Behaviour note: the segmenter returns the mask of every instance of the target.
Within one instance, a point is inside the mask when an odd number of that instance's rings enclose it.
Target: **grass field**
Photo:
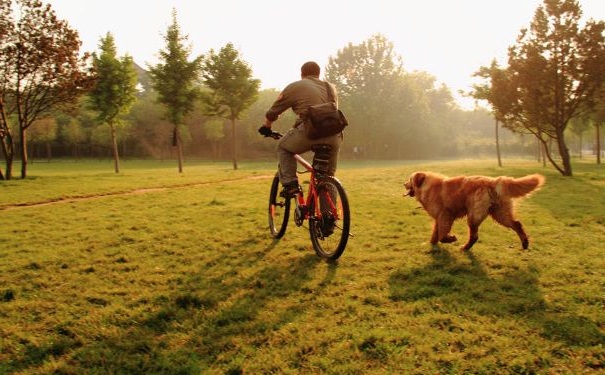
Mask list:
[[[534,162],[505,160],[505,168],[497,168],[493,161],[342,163],[337,175],[347,189],[352,211],[352,238],[338,263],[321,262],[314,254],[307,229],[291,225],[283,239],[275,243],[268,234],[266,213],[269,187],[275,163],[240,163],[240,170],[233,171],[230,163],[185,164],[185,173],[178,175],[174,162],[125,162],[119,175],[113,174],[110,162],[32,163],[27,180],[0,181],[0,374],[299,374],[560,374],[605,373],[605,167],[591,164],[574,164],[574,178],[566,178]],[[530,237],[530,249],[524,252],[515,233],[488,220],[480,227],[480,239],[469,253],[459,251],[467,232],[463,221],[453,227],[461,242],[432,249],[429,243],[431,221],[412,198],[403,198],[402,184],[410,173],[421,168],[449,174],[522,175],[539,171],[548,179],[543,189],[518,204],[517,211]]]

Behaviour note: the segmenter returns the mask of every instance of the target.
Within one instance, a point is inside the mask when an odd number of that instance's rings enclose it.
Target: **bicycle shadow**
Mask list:
[[[391,301],[399,302],[431,301],[432,305],[437,305],[444,309],[454,312],[459,310],[472,311],[480,315],[501,318],[516,317],[535,326],[544,338],[559,341],[565,344],[588,347],[605,343],[605,338],[596,323],[573,313],[559,311],[547,303],[539,287],[539,271],[530,266],[526,269],[515,267],[499,272],[497,276],[490,276],[486,268],[471,251],[465,254],[468,262],[458,260],[442,247],[436,247],[430,253],[433,261],[424,267],[409,269],[400,269],[392,273],[389,279]]]

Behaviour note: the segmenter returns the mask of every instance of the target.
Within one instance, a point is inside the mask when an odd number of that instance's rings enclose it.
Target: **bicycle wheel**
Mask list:
[[[279,239],[285,234],[290,214],[290,206],[291,200],[284,198],[279,195],[279,179],[277,173],[272,182],[269,200],[268,213],[268,221],[271,234],[274,238]]]
[[[341,256],[345,249],[348,240],[350,229],[350,212],[348,198],[344,189],[339,180],[331,176],[319,176],[316,186],[317,196],[313,201],[312,215],[309,220],[309,225],[310,237],[315,251],[318,256],[330,260],[336,260]]]

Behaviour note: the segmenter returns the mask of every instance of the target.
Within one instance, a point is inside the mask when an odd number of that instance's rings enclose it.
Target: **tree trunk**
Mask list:
[[[119,154],[117,140],[117,133],[116,128],[114,124],[109,124],[111,133],[111,137],[112,147],[114,162],[114,167],[115,173],[119,173],[120,172],[119,159]]]
[[[5,173],[1,177],[2,180],[10,180],[12,177],[12,171],[14,156],[14,149],[12,136],[8,130],[7,132],[5,128],[3,134],[0,138],[1,140],[2,149],[5,160]]]
[[[495,122],[495,130],[496,146],[496,150],[498,162],[498,166],[501,167],[502,167],[501,155],[499,141],[499,123],[497,119]]]
[[[3,175],[0,170],[0,176],[2,180],[10,180],[12,177],[12,169],[14,157],[14,145],[12,135],[8,123],[3,100],[0,97],[0,142],[2,146],[2,151],[5,158],[5,163],[6,169]]]
[[[236,136],[235,119],[233,116],[231,119],[232,130],[233,148],[233,164],[234,170],[238,170],[237,159],[237,140]]]
[[[8,139],[2,141],[3,150],[5,157],[5,172],[3,178],[7,180],[12,180],[12,175],[14,156],[14,149],[12,141],[12,137],[7,137]]]
[[[173,136],[173,144],[177,149],[178,170],[179,174],[183,172],[183,160],[182,145],[180,133],[180,130],[177,124],[174,125]]]
[[[27,151],[26,128],[22,127],[20,127],[20,135],[21,157],[21,178],[24,179],[27,177],[27,172],[28,156]]]
[[[564,137],[563,130],[557,130],[557,139],[556,139],[559,152],[562,160],[563,168],[563,176],[573,176],[569,150],[565,143]]]
[[[600,127],[601,123],[596,123],[595,128],[596,126],[596,150],[597,160],[597,164],[601,164],[601,144]]]
[[[550,150],[546,140],[542,139],[540,134],[536,134],[536,137],[541,144],[542,146],[543,153],[542,157],[543,161],[543,165],[545,168],[546,164],[546,160],[548,157],[548,160],[551,164],[557,171],[563,175],[565,175],[565,172],[563,168],[557,164],[557,162],[552,158]]]

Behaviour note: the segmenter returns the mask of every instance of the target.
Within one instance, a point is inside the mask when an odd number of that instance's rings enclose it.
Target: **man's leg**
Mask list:
[[[312,143],[307,138],[303,130],[299,128],[289,129],[280,140],[277,147],[277,156],[279,164],[279,174],[280,182],[284,185],[290,184],[298,181],[296,172],[297,168],[297,163],[293,156],[295,154],[300,154],[310,150]]]
[[[336,222],[336,218],[332,216],[331,209],[333,206],[338,207],[337,196],[337,192],[332,190],[334,187],[330,185],[328,193],[330,197],[329,199],[324,195],[320,195],[320,208],[322,212],[322,233],[325,237],[331,235],[334,231]],[[336,172],[339,156],[340,147],[343,141],[343,134],[339,132],[339,134],[317,140],[315,143],[324,144],[328,144],[333,148],[328,162],[328,174],[333,176]]]
[[[335,175],[337,167],[339,156],[339,152],[341,145],[343,141],[343,134],[339,132],[339,134],[321,139],[325,142],[317,142],[322,143],[328,144],[332,146],[332,152],[329,160],[328,167],[328,173],[331,175]]]

